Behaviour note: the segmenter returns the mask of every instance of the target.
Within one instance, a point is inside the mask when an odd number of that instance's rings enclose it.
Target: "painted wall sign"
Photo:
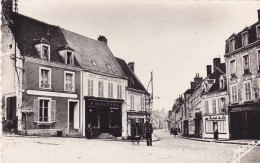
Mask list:
[[[114,78],[100,75],[89,73],[85,73],[85,77],[87,77],[99,79],[104,80],[117,82],[121,82],[122,84],[123,80],[122,79]]]
[[[32,95],[44,96],[59,97],[73,98],[77,98],[79,96],[76,94],[70,94],[66,93],[54,92],[41,91],[35,90],[27,90],[27,94]]]

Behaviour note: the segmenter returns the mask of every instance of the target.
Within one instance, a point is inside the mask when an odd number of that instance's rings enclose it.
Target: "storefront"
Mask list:
[[[127,111],[127,118],[128,137],[129,139],[134,134],[138,133],[137,134],[141,135],[145,134],[143,132],[143,125],[145,122],[145,118],[150,115],[148,115],[147,112],[142,111],[138,112],[133,112],[129,111],[128,113]]]
[[[93,138],[99,137],[98,136],[102,133],[108,133],[116,137],[122,136],[122,106],[123,100],[119,100],[102,98],[86,97],[85,100],[86,101],[85,108],[86,106],[85,117],[86,117],[85,125],[86,127],[90,123],[93,129]]]
[[[218,137],[220,138],[229,139],[229,130],[228,115],[226,114],[221,114],[219,115],[213,115],[205,116],[203,117],[204,127],[203,134],[203,138],[214,138],[214,132],[217,128],[219,133]]]
[[[196,112],[195,115],[194,124],[195,122],[195,131],[194,136],[197,137],[202,137],[202,126],[201,128],[202,124],[202,113],[200,112]]]
[[[231,139],[259,139],[260,137],[260,105],[259,103],[257,104],[249,104],[241,106],[233,106],[235,107],[230,106],[230,125]]]

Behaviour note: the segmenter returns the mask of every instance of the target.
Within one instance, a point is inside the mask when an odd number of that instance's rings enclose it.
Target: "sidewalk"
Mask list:
[[[194,140],[195,141],[211,142],[220,143],[231,144],[246,145],[247,145],[253,141],[258,142],[256,141],[260,141],[260,140],[254,139],[242,139],[238,140],[222,139],[217,139],[219,140],[204,138],[205,139],[201,138],[187,137],[186,137],[179,135],[177,136],[184,139]],[[260,144],[257,145],[260,146]]]

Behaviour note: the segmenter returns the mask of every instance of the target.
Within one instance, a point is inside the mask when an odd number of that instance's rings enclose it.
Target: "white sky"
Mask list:
[[[204,78],[206,75],[206,65],[212,64],[212,59],[220,56],[222,61],[224,61],[225,40],[233,33],[237,33],[247,26],[249,26],[258,21],[257,11],[260,7],[260,2],[254,1],[231,1],[233,2],[219,1],[212,2],[206,1],[140,1],[134,0],[130,1],[72,0],[18,0],[18,9],[19,13],[53,24],[82,35],[95,39],[100,35],[104,35],[108,40],[108,45],[115,56],[122,58],[128,62],[135,62],[135,72],[146,88],[150,79],[150,73],[153,69],[154,75],[154,96],[159,96],[160,99],[154,99],[154,109],[163,109],[170,110],[175,99],[186,90],[190,87],[190,83],[198,72]]]

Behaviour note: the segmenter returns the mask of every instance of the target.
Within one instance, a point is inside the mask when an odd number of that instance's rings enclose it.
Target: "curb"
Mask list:
[[[240,142],[230,142],[227,140],[221,140],[223,141],[219,140],[213,140],[215,139],[211,140],[200,139],[185,137],[181,136],[177,136],[184,139],[185,139],[197,141],[208,142],[218,143],[229,144],[244,145],[248,145],[248,143]],[[256,145],[259,146],[260,146],[260,144]]]

